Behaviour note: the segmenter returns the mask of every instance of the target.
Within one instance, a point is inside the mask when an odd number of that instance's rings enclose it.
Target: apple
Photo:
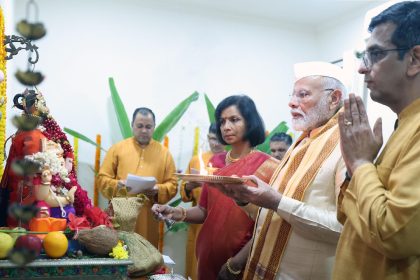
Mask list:
[[[9,253],[9,257],[10,261],[20,266],[22,266],[34,260],[40,254],[42,247],[42,242],[37,236],[31,235],[24,235],[18,237],[11,252]]]

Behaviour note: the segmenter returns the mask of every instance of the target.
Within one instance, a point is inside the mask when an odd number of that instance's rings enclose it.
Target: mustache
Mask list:
[[[293,114],[299,114],[303,116],[307,115],[299,108],[294,109],[290,110],[290,113]]]

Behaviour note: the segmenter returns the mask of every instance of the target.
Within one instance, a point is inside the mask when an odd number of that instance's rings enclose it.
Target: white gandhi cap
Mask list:
[[[312,62],[298,63],[294,65],[295,82],[303,78],[311,76],[322,76],[334,78],[339,81],[345,86],[347,85],[347,81],[346,76],[344,70],[340,67],[336,65],[330,63],[318,61],[314,61]]]

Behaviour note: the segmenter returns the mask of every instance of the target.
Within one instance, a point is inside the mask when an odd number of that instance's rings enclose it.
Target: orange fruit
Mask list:
[[[63,256],[66,252],[68,247],[68,241],[66,236],[61,232],[56,231],[54,232],[49,232],[45,237],[43,241],[43,246],[46,253],[49,257],[54,258],[59,258]]]

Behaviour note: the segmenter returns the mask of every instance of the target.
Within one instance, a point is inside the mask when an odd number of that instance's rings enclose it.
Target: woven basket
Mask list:
[[[118,191],[115,197],[110,200],[109,205],[107,212],[111,218],[115,229],[124,231],[133,232],[135,228],[137,218],[144,203],[148,199],[145,195],[141,194],[133,197],[129,197],[126,189],[124,188]]]

